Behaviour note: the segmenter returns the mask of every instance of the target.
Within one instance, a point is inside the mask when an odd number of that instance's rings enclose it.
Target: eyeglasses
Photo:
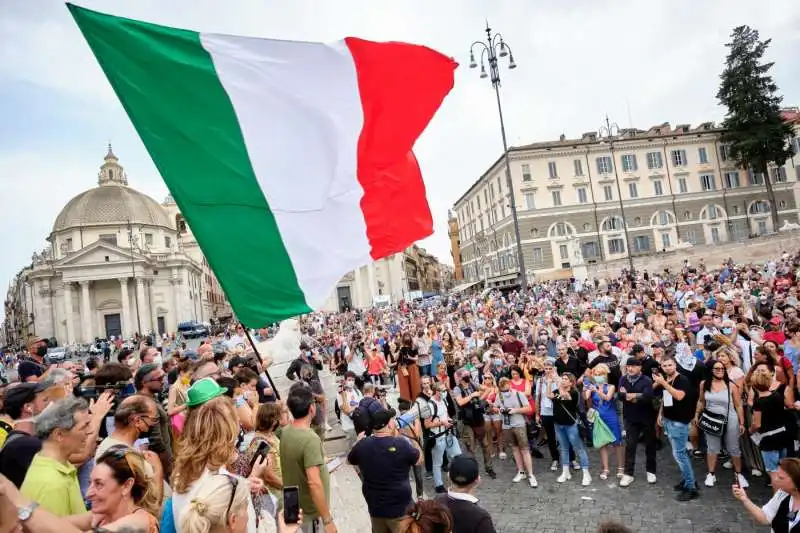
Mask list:
[[[714,368],[713,366],[713,371],[724,371],[725,369],[724,367],[720,366],[715,366]]]

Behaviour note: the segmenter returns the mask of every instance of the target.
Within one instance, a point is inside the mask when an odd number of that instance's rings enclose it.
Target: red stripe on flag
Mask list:
[[[364,191],[361,208],[364,215],[373,259],[378,259],[403,250],[414,242],[430,235],[433,230],[433,223],[419,166],[412,151],[414,144],[454,85],[454,71],[457,65],[453,60],[427,47],[395,42],[380,43],[350,37],[345,39],[355,63],[364,118],[364,122],[358,144],[357,177]]]

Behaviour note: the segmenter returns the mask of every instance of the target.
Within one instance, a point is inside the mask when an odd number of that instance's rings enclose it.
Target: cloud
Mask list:
[[[490,84],[468,68],[469,44],[482,37],[487,16],[494,30],[501,31],[513,50],[519,69],[502,71],[502,99],[509,145],[556,138],[562,133],[572,137],[597,128],[606,113],[621,126],[646,127],[669,120],[672,124],[722,119],[723,111],[717,106],[715,95],[731,28],[746,22],[773,40],[769,57],[776,62],[773,73],[788,106],[800,104],[800,67],[795,58],[800,39],[800,4],[795,0],[770,0],[768,4],[755,2],[671,0],[541,0],[537,2],[498,2],[490,0],[412,0],[398,1],[340,0],[336,2],[243,0],[220,7],[217,0],[117,0],[83,0],[84,7],[168,25],[216,32],[313,41],[332,41],[351,34],[377,40],[402,40],[426,44],[456,58],[462,64],[456,73],[456,87],[417,144],[416,151],[423,171],[435,222],[435,235],[420,243],[443,260],[450,261],[446,222],[448,209],[502,152],[495,98]],[[6,0],[0,22],[0,96],[13,93],[13,102],[0,105],[0,178],[4,186],[0,215],[0,238],[7,258],[0,267],[0,280],[9,280],[40,246],[61,206],[73,195],[94,185],[106,142],[111,139],[133,186],[160,200],[167,191],[64,4],[57,0]]]

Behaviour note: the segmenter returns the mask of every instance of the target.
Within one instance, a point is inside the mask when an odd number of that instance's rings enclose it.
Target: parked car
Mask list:
[[[64,362],[67,357],[66,348],[64,347],[56,347],[54,348],[50,348],[44,358],[44,363],[48,365]]]
[[[209,335],[209,328],[200,322],[192,321],[183,322],[178,325],[178,332],[185,338],[194,338],[205,337]]]

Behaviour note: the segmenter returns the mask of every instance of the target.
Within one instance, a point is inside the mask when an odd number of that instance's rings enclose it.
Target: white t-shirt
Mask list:
[[[779,489],[773,496],[761,509],[762,511],[770,522],[775,518],[781,504],[785,498],[792,498],[789,494]],[[795,527],[800,521],[800,513],[797,513],[794,519],[789,524],[789,529]],[[789,506],[789,510],[791,510],[793,503],[790,499]]]
[[[359,403],[363,396],[356,388],[349,390],[345,390],[345,397],[350,409],[354,409]],[[344,410],[340,403],[341,415],[340,423],[343,431],[354,430],[354,423],[349,415],[345,414]],[[337,402],[341,402],[341,394],[337,398]]]
[[[172,509],[175,528],[176,533],[183,533],[180,526],[180,519],[182,511],[188,506],[194,495],[194,490],[206,476],[216,475],[207,469],[206,469],[199,479],[190,485],[188,490],[184,493],[180,493],[174,492],[172,496]],[[256,520],[256,515],[250,494],[248,496],[248,516],[247,533],[257,533]],[[241,477],[237,476],[240,484],[247,486],[247,480]],[[219,470],[219,474],[231,474],[224,467]]]

